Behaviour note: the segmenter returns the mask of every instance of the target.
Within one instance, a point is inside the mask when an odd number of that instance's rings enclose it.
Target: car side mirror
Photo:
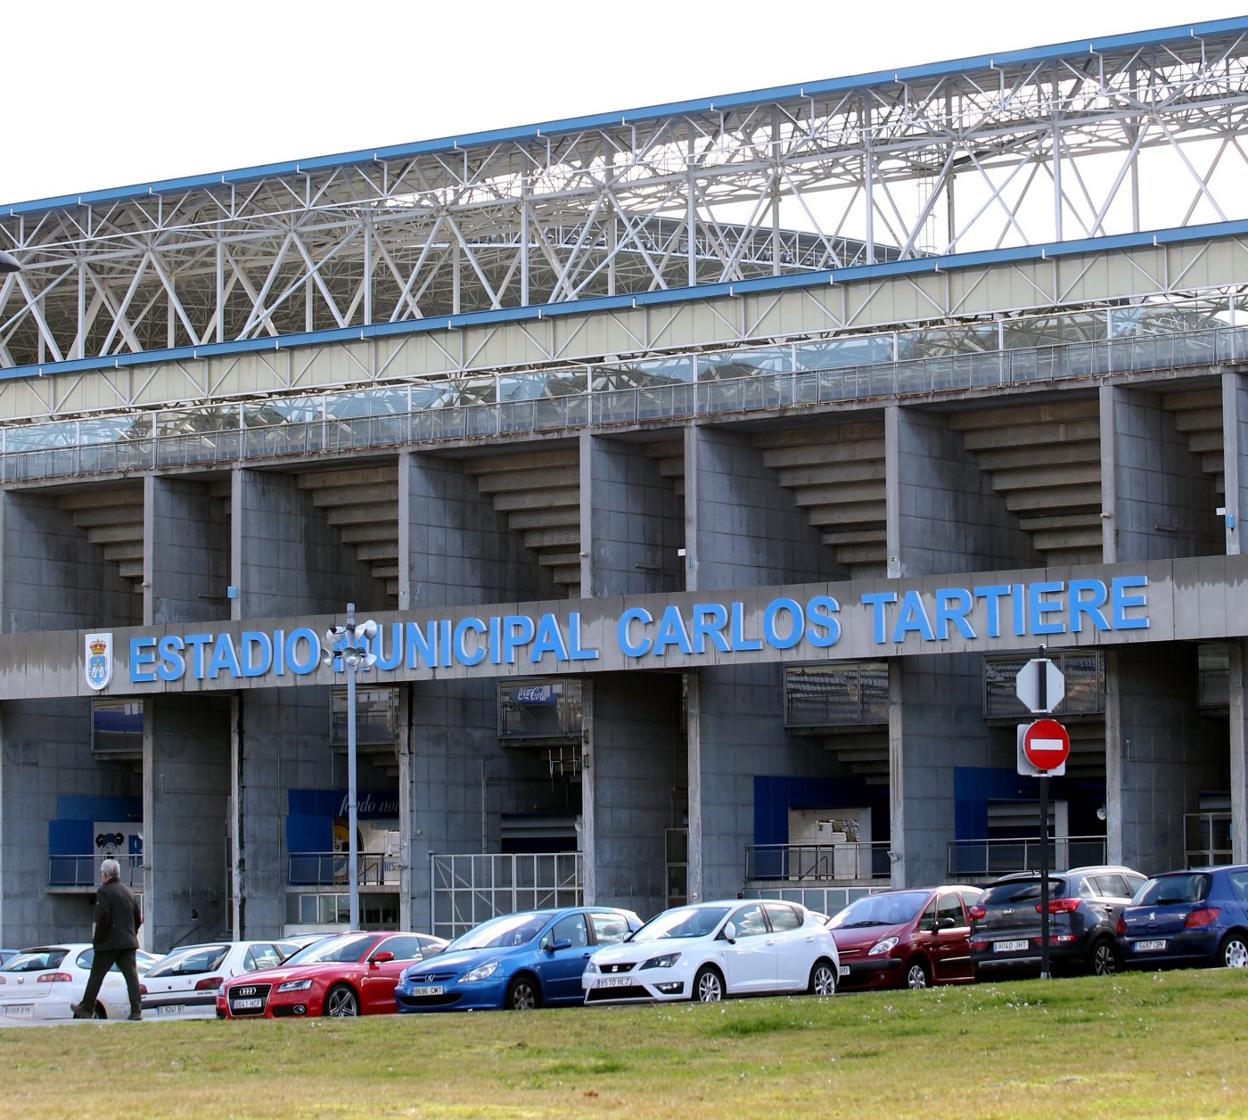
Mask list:
[[[724,939],[730,943],[735,943],[737,936],[737,929],[734,922],[729,921],[724,927],[722,933]]]
[[[395,960],[393,952],[387,951],[381,951],[370,957],[370,967],[376,967],[380,964]]]
[[[572,944],[570,939],[563,938],[550,941],[547,945],[547,952],[555,952],[571,948]]]
[[[938,919],[938,929],[941,930],[956,928],[957,924],[956,918],[948,917]]]

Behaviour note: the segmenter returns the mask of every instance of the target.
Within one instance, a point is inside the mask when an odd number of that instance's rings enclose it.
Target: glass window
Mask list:
[[[779,932],[800,928],[803,923],[802,917],[793,907],[779,903],[766,903],[765,908],[773,930]]]
[[[1116,873],[1102,873],[1095,876],[1093,880],[1101,897],[1120,899],[1130,899],[1134,892],[1130,889],[1124,876]]]
[[[864,661],[831,665],[785,666],[785,724],[790,727],[844,726],[887,723],[889,669],[886,661]]]
[[[423,946],[420,938],[414,935],[406,935],[388,938],[380,943],[370,955],[372,956],[379,952],[392,952],[395,960],[409,960],[420,959],[423,955]]]
[[[961,900],[958,894],[953,892],[940,896],[937,913],[938,920],[943,922],[947,919],[952,919],[954,923],[954,928],[965,926],[967,922],[964,914]]]
[[[229,944],[212,944],[208,945],[191,946],[174,952],[168,955],[149,971],[148,976],[154,977],[194,975],[212,972],[219,968],[229,950]]]
[[[733,915],[732,920],[736,927],[736,935],[738,939],[766,934],[768,929],[761,905],[757,903],[753,903],[740,907]]]
[[[1199,873],[1179,873],[1160,876],[1150,881],[1141,891],[1135,901],[1136,905],[1162,906],[1202,901],[1207,897],[1210,881],[1208,875]]]
[[[286,963],[296,965],[323,963],[357,963],[374,942],[374,935],[362,935],[354,934],[341,936],[309,945],[289,959]]]
[[[856,900],[840,911],[829,920],[828,925],[832,929],[865,928],[872,926],[896,925],[912,922],[929,895],[927,890],[889,892],[866,896]]]
[[[1038,878],[1030,878],[1023,880],[1008,881],[991,886],[980,901],[980,905],[987,907],[1008,905],[1021,902],[1036,902],[1040,897],[1042,887]],[[1066,890],[1065,880],[1051,879],[1049,883],[1050,898],[1064,897]]]
[[[638,931],[632,940],[642,942],[658,940],[695,938],[709,936],[724,918],[728,911],[727,907],[711,905],[707,906],[687,906],[670,909],[653,918]]]
[[[585,947],[588,943],[588,935],[584,915],[580,914],[574,914],[559,920],[552,928],[548,937],[548,944],[566,940],[570,942],[573,948]]]
[[[612,944],[620,942],[629,934],[629,924],[624,915],[613,913],[591,913],[589,917],[593,930],[596,943],[600,945]]]
[[[498,723],[500,739],[566,740],[580,742],[582,733],[582,684],[580,680],[561,679],[500,681],[498,685]]]
[[[91,703],[91,748],[93,753],[99,755],[134,755],[141,756],[143,747],[143,732],[144,722],[142,701],[110,701],[98,700]]]
[[[504,915],[486,921],[452,941],[448,948],[458,950],[513,947],[525,944],[537,936],[549,918],[549,912]]]
[[[393,688],[369,689],[357,689],[356,745],[386,746],[395,744],[397,730],[398,690]],[[331,710],[332,714],[331,743],[337,747],[347,747],[347,718],[346,687],[333,689]]]
[[[285,955],[276,945],[266,944],[255,944],[249,948],[245,962],[245,971],[251,971],[276,967],[282,960]]]
[[[1226,873],[1235,897],[1241,902],[1248,902],[1248,871],[1234,871]]]

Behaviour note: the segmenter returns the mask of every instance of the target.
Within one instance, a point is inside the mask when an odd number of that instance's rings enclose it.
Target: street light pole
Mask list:
[[[350,929],[357,931],[360,927],[358,869],[357,818],[358,811],[356,741],[356,658],[348,652],[343,656],[347,677],[348,782],[349,880]],[[355,631],[354,603],[347,603],[347,631],[350,641],[354,641]]]

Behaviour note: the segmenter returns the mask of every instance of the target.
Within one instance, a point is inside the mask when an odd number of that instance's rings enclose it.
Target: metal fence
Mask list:
[[[349,855],[344,852],[293,853],[288,856],[288,884],[293,886],[314,885],[340,885],[348,883]],[[381,852],[358,852],[357,857],[358,882],[362,886],[399,885],[398,858]]]
[[[431,911],[430,932],[437,936],[451,938],[492,917],[531,909],[580,905],[583,901],[583,862],[581,852],[562,853],[430,855]]]
[[[950,841],[948,845],[947,871],[951,878],[976,881],[1011,873],[1040,870],[1041,842],[1038,837],[1000,838]],[[1068,836],[1050,838],[1048,846],[1048,867],[1052,870],[1106,863],[1106,836]]]
[[[891,876],[888,840],[867,843],[851,842],[824,844],[790,844],[746,845],[746,882],[777,880],[795,882],[822,882],[888,880]]]
[[[97,419],[0,428],[0,481],[12,482],[237,461],[265,460],[443,441],[455,441],[773,410],[812,410],[834,403],[1012,386],[1089,376],[1199,367],[1248,361],[1248,328],[1222,328],[905,360],[836,368],[755,374],[743,377],[582,391],[534,399],[415,408],[412,391],[403,385],[362,391],[351,395],[386,394],[387,408],[407,405],[378,415],[339,417],[317,404],[318,419],[254,423],[243,403],[138,415],[130,429],[102,426]],[[281,414],[285,399],[273,398],[274,411]]]
[[[105,857],[97,853],[81,855],[50,855],[49,860],[49,885],[53,887],[73,887],[94,888],[99,881],[100,865]],[[140,853],[112,856],[118,861],[121,871],[121,881],[134,889],[143,890],[143,857]]]

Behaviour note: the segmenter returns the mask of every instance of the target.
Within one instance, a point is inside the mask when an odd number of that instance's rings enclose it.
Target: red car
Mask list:
[[[249,973],[225,984],[219,992],[216,1005],[218,1018],[335,1016],[350,1017],[362,1014],[396,1013],[394,989],[402,971],[412,963],[440,952],[447,942],[429,935],[401,932],[352,932],[310,944],[275,968]]]
[[[887,891],[859,898],[827,921],[839,952],[841,978],[838,989],[925,988],[934,983],[969,982],[973,980],[969,943],[970,924],[968,912],[983,893],[980,889],[962,884],[942,887]]]

